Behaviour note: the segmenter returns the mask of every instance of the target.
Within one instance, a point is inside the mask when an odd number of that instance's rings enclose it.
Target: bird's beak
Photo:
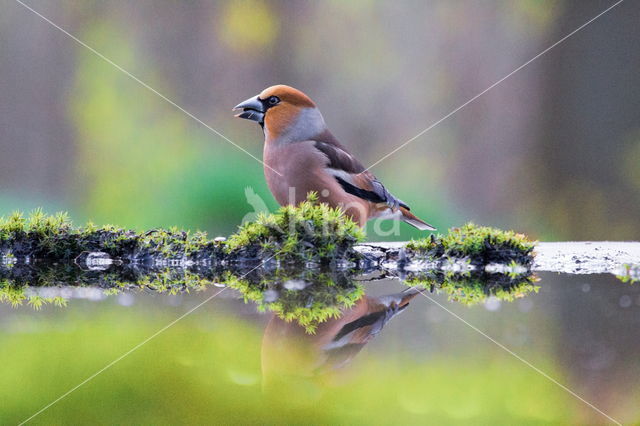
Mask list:
[[[247,119],[261,123],[263,122],[265,109],[263,105],[258,96],[255,96],[244,101],[239,104],[233,108],[234,111],[239,110],[244,111],[235,115],[237,117]]]

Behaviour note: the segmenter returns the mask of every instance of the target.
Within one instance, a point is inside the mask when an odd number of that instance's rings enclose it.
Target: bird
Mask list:
[[[388,322],[407,308],[410,301],[422,291],[413,286],[400,293],[374,297],[365,295],[350,308],[344,309],[339,316],[320,323],[314,333],[307,332],[305,328],[294,321],[287,321],[274,315],[265,328],[262,345],[261,358],[264,386],[276,382],[280,379],[291,380],[301,379],[306,380],[323,380],[341,372],[366,345],[379,334]]]
[[[271,193],[280,205],[297,205],[306,200],[309,192],[318,194],[319,201],[341,209],[363,228],[370,219],[378,218],[400,220],[420,230],[436,230],[433,226],[415,216],[408,205],[390,193],[380,181],[337,140],[329,130],[320,111],[314,102],[304,92],[289,86],[280,84],[266,88],[261,93],[238,104],[233,110],[241,110],[236,117],[258,122],[264,132],[263,162],[266,181]]]

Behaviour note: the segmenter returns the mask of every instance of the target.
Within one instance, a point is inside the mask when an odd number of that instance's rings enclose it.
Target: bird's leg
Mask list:
[[[387,198],[386,203],[390,209],[394,212],[399,208],[399,200],[387,193]]]

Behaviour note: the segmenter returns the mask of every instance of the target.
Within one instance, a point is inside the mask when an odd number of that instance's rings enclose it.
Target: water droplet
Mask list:
[[[279,293],[275,290],[272,289],[264,291],[263,296],[263,301],[267,303],[270,303],[276,301],[279,297]]]
[[[501,301],[497,298],[495,296],[491,296],[486,300],[484,304],[485,308],[486,309],[490,311],[495,311],[499,310],[501,305]]]
[[[619,301],[619,305],[623,308],[627,308],[631,306],[633,301],[632,301],[631,297],[627,295],[623,295],[620,299]]]
[[[303,280],[299,280],[295,279],[297,280],[289,280],[284,283],[284,288],[288,289],[289,290],[302,290],[307,287],[309,283]]]
[[[135,303],[135,298],[132,294],[128,293],[122,293],[117,296],[117,303],[122,306],[131,306]]]

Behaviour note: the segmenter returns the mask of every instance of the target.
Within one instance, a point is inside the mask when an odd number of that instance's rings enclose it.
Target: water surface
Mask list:
[[[493,297],[468,307],[438,289],[412,294],[398,278],[361,282],[365,294],[340,316],[318,325],[313,335],[295,321],[288,323],[270,312],[260,312],[235,289],[211,286],[171,295],[150,290],[130,289],[114,294],[96,286],[79,288],[58,285],[32,294],[68,297],[67,307],[45,305],[38,311],[26,304],[15,308],[6,303],[0,305],[0,423],[11,424],[23,421],[137,345],[137,349],[32,419],[35,424],[68,423],[257,423],[494,424],[611,424],[608,418],[558,385],[564,386],[617,421],[628,423],[640,422],[640,363],[640,286],[621,282],[611,275],[572,275],[541,273],[535,290],[510,302]],[[395,307],[388,295],[398,294]],[[292,290],[303,284],[293,281]]]

